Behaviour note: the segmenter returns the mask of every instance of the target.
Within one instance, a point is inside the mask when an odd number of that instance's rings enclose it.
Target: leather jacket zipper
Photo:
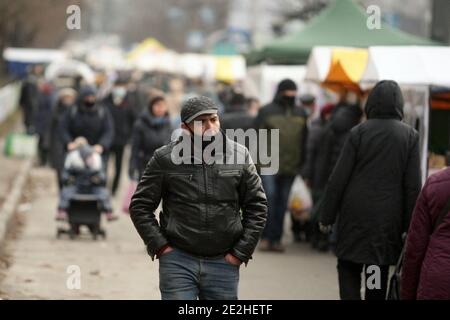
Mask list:
[[[207,219],[208,215],[208,206],[207,199],[208,201],[207,184],[207,171],[204,163],[202,163],[203,173],[204,179],[205,197],[205,228],[207,231],[208,223]]]
[[[170,173],[167,175],[172,176],[187,176],[189,179],[189,181],[192,181],[193,175],[194,174],[184,173]]]

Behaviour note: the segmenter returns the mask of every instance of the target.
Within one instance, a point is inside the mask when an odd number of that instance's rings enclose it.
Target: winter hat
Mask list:
[[[203,96],[198,97],[194,97],[187,100],[183,105],[181,111],[181,121],[185,123],[189,123],[199,116],[205,114],[218,114],[218,107],[210,98]]]

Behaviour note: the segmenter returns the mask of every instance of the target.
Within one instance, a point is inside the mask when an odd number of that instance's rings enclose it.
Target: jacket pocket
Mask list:
[[[167,189],[169,192],[171,197],[176,201],[199,201],[199,189],[197,176],[191,172],[189,173],[168,173],[167,176],[168,183],[169,185]]]
[[[229,177],[240,176],[240,170],[219,170],[218,172],[218,176],[221,177]]]
[[[238,169],[222,169],[217,171],[217,173],[215,176],[214,186],[216,199],[220,202],[224,201],[227,202],[234,202],[239,203],[239,195],[238,190],[239,184],[241,177],[241,171]]]

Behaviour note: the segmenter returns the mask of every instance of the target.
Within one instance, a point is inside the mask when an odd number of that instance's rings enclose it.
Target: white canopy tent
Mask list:
[[[369,55],[367,67],[362,77],[361,82],[363,86],[370,86],[379,81],[385,79],[393,80],[404,86],[436,85],[441,86],[450,86],[450,47],[446,46],[439,47],[417,46],[378,46],[369,48]]]
[[[71,76],[69,77],[79,76],[83,77],[84,81],[88,84],[95,84],[95,74],[93,70],[86,64],[82,62],[76,60],[72,60],[59,60],[50,64],[46,69],[45,74],[45,78],[48,80],[53,80],[59,77],[64,77]]]
[[[6,61],[10,61],[26,63],[50,63],[56,61],[65,59],[67,55],[64,51],[60,50],[46,49],[22,48],[14,48],[10,47],[5,49],[3,53],[3,57]]]
[[[332,47],[314,47],[309,57],[306,67],[305,80],[309,81],[320,82],[324,81],[329,71],[331,65],[332,53]]]
[[[377,46],[369,48],[368,64],[360,82],[361,87],[367,89],[373,86],[376,82],[387,79],[396,81],[402,87],[405,98],[405,112],[409,113],[409,124],[415,126],[419,131],[421,139],[422,173],[424,183],[428,173],[428,140],[430,109],[429,106],[430,85],[450,87],[450,47],[406,46]]]

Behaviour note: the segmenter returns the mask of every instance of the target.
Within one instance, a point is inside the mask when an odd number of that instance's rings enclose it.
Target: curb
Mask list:
[[[26,160],[21,169],[19,175],[15,179],[12,186],[11,190],[7,198],[0,209],[0,244],[2,244],[5,239],[9,224],[15,212],[21,198],[24,185],[27,180],[30,171],[33,165],[33,158]]]

